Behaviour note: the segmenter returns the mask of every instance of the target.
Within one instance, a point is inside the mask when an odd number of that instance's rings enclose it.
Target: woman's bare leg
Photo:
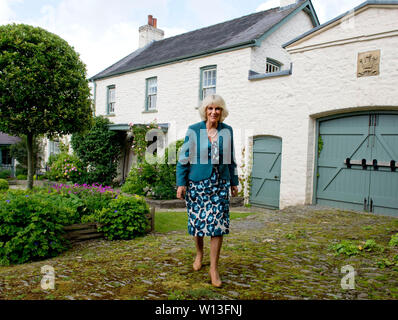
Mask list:
[[[193,269],[196,271],[200,270],[202,266],[203,256],[204,238],[202,237],[194,237],[195,244],[196,248],[196,255],[197,253],[195,260],[193,264]]]
[[[218,237],[211,237],[210,250],[210,269],[209,274],[211,278],[212,285],[216,287],[220,287],[222,283],[219,275],[218,268],[218,264],[223,238],[222,236]]]

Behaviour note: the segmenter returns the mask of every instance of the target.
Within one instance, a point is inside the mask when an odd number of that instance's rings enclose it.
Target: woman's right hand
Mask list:
[[[186,186],[179,186],[177,190],[177,198],[181,200],[184,200],[185,198],[186,190]]]

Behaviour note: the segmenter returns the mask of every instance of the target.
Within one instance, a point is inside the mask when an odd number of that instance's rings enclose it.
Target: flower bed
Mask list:
[[[89,185],[76,185],[54,184],[46,188],[35,188],[31,191],[25,190],[10,190],[0,193],[0,264],[16,264],[45,259],[49,257],[53,257],[68,249],[70,244],[65,238],[65,226],[89,222],[97,222],[99,226],[98,231],[103,232],[105,237],[110,240],[117,239],[131,239],[145,234],[148,230],[148,222],[149,206],[141,196],[123,196],[109,187],[97,184]]]

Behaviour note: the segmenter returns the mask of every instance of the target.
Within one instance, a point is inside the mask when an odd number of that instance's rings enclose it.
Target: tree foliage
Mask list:
[[[91,120],[92,114],[90,95],[90,91],[86,77],[86,66],[80,61],[78,53],[64,40],[58,36],[40,28],[22,24],[12,24],[0,26],[0,131],[14,135],[27,135],[29,163],[33,157],[32,142],[34,136],[45,134],[51,138],[55,134],[65,135],[84,130]],[[32,184],[33,166],[29,167],[29,188]]]

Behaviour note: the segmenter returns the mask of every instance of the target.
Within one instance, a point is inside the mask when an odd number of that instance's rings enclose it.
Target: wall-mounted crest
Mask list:
[[[380,74],[380,50],[374,50],[376,51],[371,51],[358,54],[358,64],[357,77],[375,76]]]

